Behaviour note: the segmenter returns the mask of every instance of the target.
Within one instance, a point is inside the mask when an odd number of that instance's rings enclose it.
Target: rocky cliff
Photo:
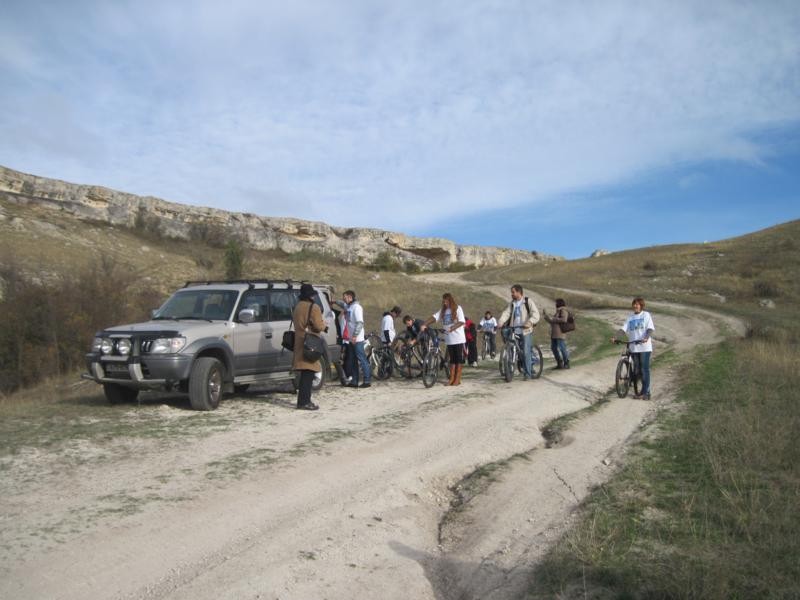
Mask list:
[[[447,239],[415,237],[377,229],[333,227],[324,223],[291,218],[275,218],[179,204],[152,197],[144,197],[96,186],[74,184],[27,174],[0,166],[0,197],[10,202],[56,210],[82,220],[106,223],[114,226],[144,230],[166,237],[187,240],[201,240],[212,243],[236,237],[249,247],[264,250],[280,250],[287,253],[311,251],[335,256],[348,263],[371,263],[380,257],[390,257],[402,262],[410,261],[424,268],[447,267],[457,263],[467,266],[498,266],[559,258],[534,252],[504,248],[457,244]]]

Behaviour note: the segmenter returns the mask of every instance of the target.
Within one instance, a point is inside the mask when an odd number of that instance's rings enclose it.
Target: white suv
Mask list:
[[[87,373],[82,376],[103,385],[106,396],[110,402],[134,401],[142,389],[175,389],[189,394],[192,407],[199,410],[214,410],[225,391],[243,391],[251,384],[283,379],[294,379],[292,368],[292,352],[281,347],[283,333],[290,328],[293,309],[298,300],[301,282],[265,280],[189,282],[169,298],[152,316],[148,322],[112,327],[97,333],[90,352],[86,354]],[[340,347],[337,343],[336,320],[331,307],[332,286],[314,285],[327,327],[323,337],[327,342],[328,355],[322,357],[322,376],[315,380],[315,388],[320,388],[331,373],[331,365],[340,370]]]

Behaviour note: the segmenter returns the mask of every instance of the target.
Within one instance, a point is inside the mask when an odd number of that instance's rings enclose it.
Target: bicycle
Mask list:
[[[491,355],[492,358],[494,358],[494,352],[489,352],[490,347],[494,350],[494,345],[490,343],[490,338],[496,334],[487,331],[483,331],[483,343],[481,353],[481,360],[485,360],[487,355]]]
[[[631,350],[631,345],[643,343],[643,340],[636,340],[628,342],[616,339],[612,341],[617,344],[625,344],[625,349],[620,359],[617,364],[615,374],[615,389],[619,398],[623,398],[627,396],[631,384],[633,384],[635,396],[641,394],[642,383],[641,374],[633,357],[633,353]]]
[[[442,351],[440,347],[440,335],[444,331],[432,328],[428,328],[420,334],[420,344],[423,345],[422,377],[423,383],[426,388],[432,387],[438,379],[440,369],[444,368],[448,369],[446,356]]]
[[[365,345],[365,351],[368,355],[373,374],[377,380],[385,380],[391,377],[395,367],[394,360],[394,355],[390,345],[386,344],[382,338],[375,332],[371,332],[366,336]]]
[[[400,376],[409,379],[419,376],[422,371],[422,365],[424,357],[419,343],[412,345],[408,339],[397,339],[394,344],[393,349],[394,361],[398,368],[394,371]]]
[[[501,352],[499,362],[499,368],[501,376],[508,382],[512,381],[515,371],[525,373],[524,364],[524,358],[523,335],[514,333],[512,327],[504,327],[501,332],[504,342],[504,346]],[[543,369],[543,357],[541,349],[538,344],[533,344],[531,354],[531,378],[536,379],[540,377]]]

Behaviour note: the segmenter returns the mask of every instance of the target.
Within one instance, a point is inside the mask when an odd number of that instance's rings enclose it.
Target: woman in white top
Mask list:
[[[629,315],[620,330],[626,334],[632,356],[642,377],[642,393],[633,397],[649,400],[651,396],[650,381],[650,364],[653,347],[652,338],[655,328],[651,314],[645,310],[645,300],[641,297],[636,297],[632,302],[633,313]],[[614,337],[612,341],[616,342],[618,338]]]
[[[464,325],[466,321],[463,310],[457,303],[452,293],[445,293],[442,297],[442,308],[430,317],[423,325],[423,329],[434,322],[441,321],[444,329],[450,367],[449,385],[460,385],[464,361],[464,347],[466,340]]]

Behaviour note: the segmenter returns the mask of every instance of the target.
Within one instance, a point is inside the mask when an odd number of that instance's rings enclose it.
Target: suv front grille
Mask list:
[[[149,353],[151,348],[154,341],[153,339],[145,339],[141,341],[141,353],[145,354]]]

